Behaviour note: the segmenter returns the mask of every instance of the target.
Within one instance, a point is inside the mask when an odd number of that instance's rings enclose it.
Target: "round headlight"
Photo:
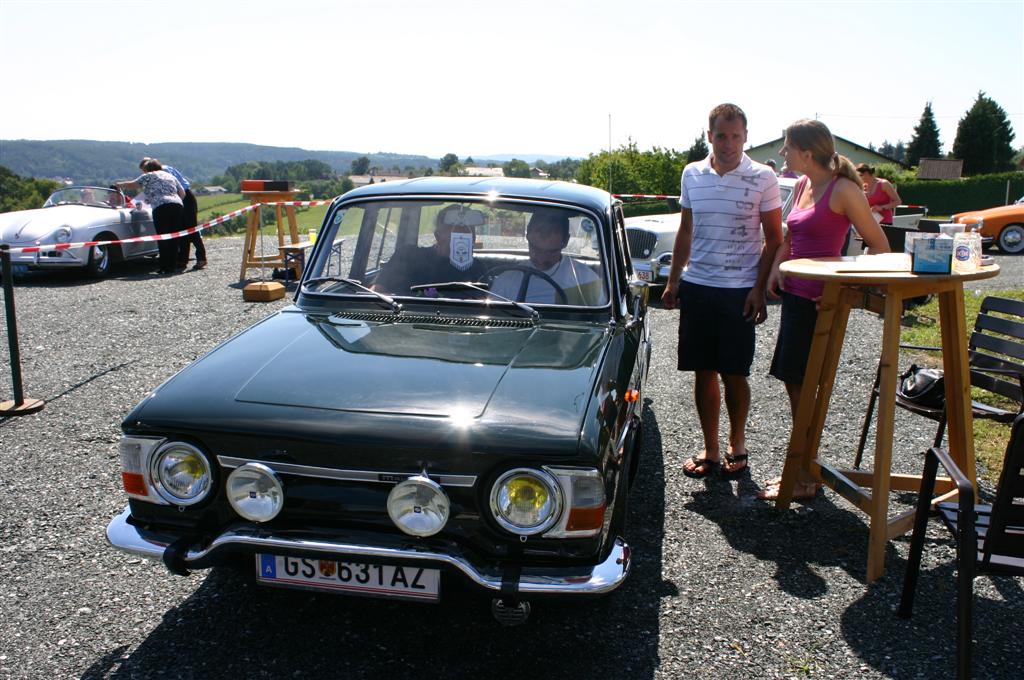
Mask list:
[[[513,533],[520,535],[531,535],[540,533],[551,527],[557,520],[561,511],[562,499],[560,487],[555,479],[544,471],[521,468],[505,472],[495,483],[491,492],[491,509],[496,519],[502,527]]]
[[[211,470],[208,460],[195,446],[182,442],[169,442],[159,448],[153,458],[151,479],[159,496],[169,503],[180,506],[192,505],[201,501],[208,494],[211,484]]]
[[[56,243],[67,243],[71,241],[72,233],[71,228],[65,226],[58,229],[54,234],[54,239]]]
[[[416,475],[396,485],[389,494],[387,501],[388,514],[396,526],[409,535],[424,537],[436,534],[445,526],[449,516],[449,499],[439,484],[424,475]]]
[[[227,479],[226,490],[230,505],[243,518],[256,522],[265,522],[274,518],[280,511],[283,506],[284,499],[282,483],[275,472],[267,466],[259,463],[247,463],[233,470]]]

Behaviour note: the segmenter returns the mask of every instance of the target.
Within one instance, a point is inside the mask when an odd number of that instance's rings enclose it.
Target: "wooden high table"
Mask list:
[[[994,264],[966,274],[922,275],[910,273],[906,255],[886,254],[839,258],[800,259],[785,262],[779,267],[786,276],[823,281],[824,288],[776,506],[788,509],[797,479],[813,479],[833,489],[869,516],[869,537],[867,579],[870,583],[884,574],[886,541],[913,528],[913,509],[891,519],[887,516],[890,490],[917,491],[920,486],[920,475],[891,474],[894,416],[903,300],[932,293],[938,295],[947,411],[948,450],[971,481],[975,484],[975,461],[963,289],[963,282],[994,277],[1000,269]],[[850,309],[865,308],[884,314],[874,462],[873,471],[838,469],[818,458],[818,448],[834,383]],[[955,488],[948,478],[937,480],[938,500],[955,496]]]
[[[295,201],[296,191],[242,191],[243,196],[249,198],[252,206],[267,203],[276,204],[277,246],[274,253],[270,255],[256,254],[260,243],[260,229],[261,223],[260,208],[249,212],[247,218],[247,226],[239,281],[246,281],[247,269],[280,266],[287,266],[283,249],[286,245],[282,215],[282,202]],[[285,213],[287,215],[290,240],[293,245],[300,243],[294,205],[287,205]]]

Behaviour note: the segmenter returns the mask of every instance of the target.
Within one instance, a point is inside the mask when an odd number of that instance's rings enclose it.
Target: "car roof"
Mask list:
[[[406,180],[382,182],[357,188],[339,197],[346,202],[353,199],[390,196],[486,196],[494,193],[503,198],[535,199],[576,204],[603,214],[611,203],[611,195],[604,191],[590,186],[570,182],[513,178],[448,177],[422,177]]]

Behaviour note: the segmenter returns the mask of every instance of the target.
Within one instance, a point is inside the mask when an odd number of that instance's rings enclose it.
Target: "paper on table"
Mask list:
[[[911,258],[903,253],[886,253],[873,255],[861,255],[851,258],[843,258],[842,262],[837,262],[834,271],[839,272],[909,272],[911,268]]]

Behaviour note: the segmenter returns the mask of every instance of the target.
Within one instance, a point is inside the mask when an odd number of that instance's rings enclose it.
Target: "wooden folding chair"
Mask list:
[[[1024,301],[989,296],[983,299],[968,346],[968,350],[971,386],[988,392],[1003,404],[997,405],[972,400],[972,411],[974,419],[988,419],[1010,424],[1024,409],[1024,381],[1013,381],[1013,377],[1024,370]],[[939,423],[932,446],[941,447],[946,425],[946,416],[944,408],[928,408],[904,399],[897,393],[895,405]],[[854,468],[859,469],[878,396],[879,376],[877,371],[854,462]],[[936,347],[900,345],[904,349],[939,351]]]
[[[945,450],[933,446],[927,453],[902,594],[898,615],[908,619],[911,615],[934,487],[939,463],[955,482],[959,493],[957,502],[938,503],[936,507],[946,526],[955,537],[957,548],[957,593],[956,616],[957,678],[964,680],[971,677],[971,652],[973,597],[973,579],[979,574],[1024,575],[1024,415],[1018,415],[1013,423],[995,498],[991,505],[975,504],[974,487]]]

